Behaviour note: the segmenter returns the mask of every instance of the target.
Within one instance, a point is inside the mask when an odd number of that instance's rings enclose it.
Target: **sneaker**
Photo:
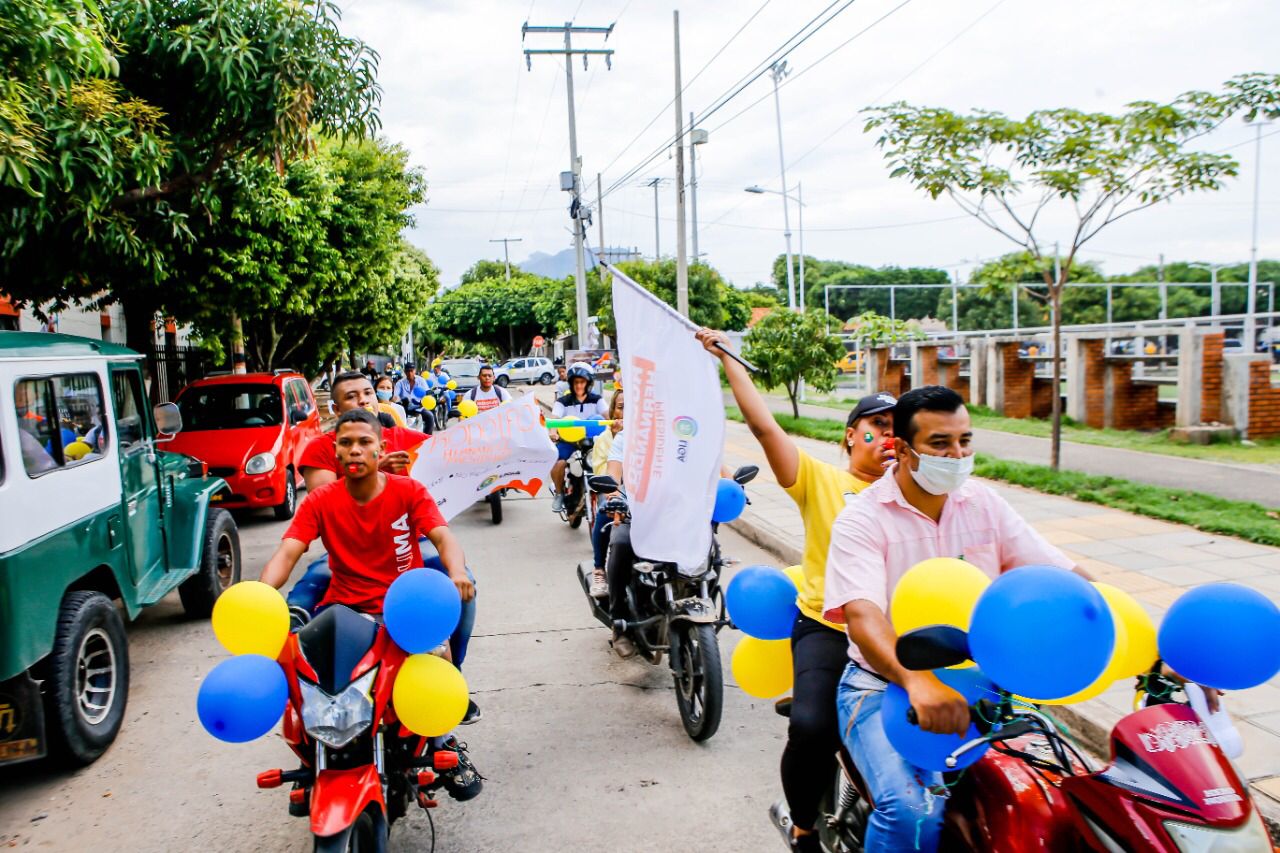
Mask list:
[[[636,655],[637,650],[632,640],[624,635],[614,636],[611,644],[614,651],[621,659],[628,659]]]
[[[460,725],[469,725],[478,722],[483,718],[480,710],[477,705],[473,700],[469,700],[468,707],[466,713],[461,721]]]
[[[459,743],[455,737],[450,736],[442,748],[455,751],[458,756],[458,765],[451,770],[443,772],[441,776],[444,786],[450,797],[460,802],[467,801],[477,796],[483,788],[483,778],[476,769],[469,756],[466,743]]]
[[[564,494],[556,493],[553,498],[552,507],[553,512],[559,513],[564,511]]]
[[[593,598],[598,599],[604,599],[608,597],[608,587],[606,574],[603,569],[595,568],[593,572],[589,591],[589,595]]]

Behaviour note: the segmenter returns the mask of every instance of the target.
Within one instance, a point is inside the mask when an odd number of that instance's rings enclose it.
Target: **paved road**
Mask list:
[[[1063,441],[1062,446],[1062,468],[1093,474],[1110,475],[1162,487],[1190,489],[1230,499],[1257,502],[1270,506],[1280,506],[1280,466],[1231,464]],[[1001,459],[1047,465],[1050,458],[1050,443],[1048,439],[992,430],[977,429],[975,437],[979,451]],[[800,404],[800,413],[804,416],[843,422],[848,413],[823,406]],[[792,413],[789,402],[783,399],[765,397],[773,411],[788,414]],[[726,404],[733,405],[732,395],[726,392]]]
[[[434,815],[440,851],[760,851],[778,843],[765,811],[778,792],[777,765],[786,728],[770,707],[727,685],[722,728],[706,746],[689,742],[679,722],[668,669],[613,658],[606,648],[606,631],[591,618],[573,571],[575,560],[590,558],[586,534],[554,521],[547,500],[512,499],[503,526],[493,528],[483,505],[454,521],[481,588],[479,617],[466,671],[485,719],[461,730],[488,782],[481,798],[463,805],[444,798]],[[224,656],[206,622],[186,621],[175,596],[147,612],[130,630],[133,683],[126,723],[118,741],[99,762],[74,774],[26,764],[0,771],[0,846],[60,851],[310,851],[305,821],[287,816],[284,790],[258,791],[253,780],[259,770],[288,765],[291,754],[275,736],[238,746],[215,742],[196,723],[194,697],[200,678]],[[246,564],[254,577],[282,531],[282,525],[260,518],[241,522]],[[415,810],[392,830],[393,851],[430,851],[431,833],[425,813]],[[777,562],[731,531],[722,533],[725,550],[745,564]],[[734,633],[722,634],[726,676]]]

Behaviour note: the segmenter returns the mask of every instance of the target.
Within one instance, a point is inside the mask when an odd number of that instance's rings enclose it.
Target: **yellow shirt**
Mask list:
[[[588,459],[593,474],[602,475],[607,473],[607,463],[609,451],[614,442],[615,436],[610,429],[605,429],[594,441],[593,448]]]
[[[832,527],[838,514],[855,495],[872,485],[859,479],[845,470],[817,460],[800,449],[797,481],[785,490],[800,509],[805,531],[805,546],[802,566],[805,579],[797,598],[797,605],[803,614],[836,630],[843,631],[843,627],[823,619],[825,572]]]

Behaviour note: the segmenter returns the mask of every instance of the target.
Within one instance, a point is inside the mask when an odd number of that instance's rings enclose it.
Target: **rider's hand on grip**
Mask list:
[[[944,684],[930,673],[917,673],[915,678],[905,686],[916,718],[916,724],[926,731],[939,734],[964,734],[970,722],[970,710],[968,702],[961,694]]]

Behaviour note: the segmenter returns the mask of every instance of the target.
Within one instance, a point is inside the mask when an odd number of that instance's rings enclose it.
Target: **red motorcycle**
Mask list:
[[[1272,853],[1274,848],[1247,786],[1198,716],[1187,705],[1172,700],[1182,686],[1155,671],[1139,679],[1147,706],[1123,718],[1112,731],[1110,764],[1099,769],[1073,747],[1049,717],[1002,692],[998,702],[984,700],[972,708],[972,717],[982,735],[951,753],[949,766],[966,751],[991,746],[979,762],[951,777],[940,850],[1000,853],[1063,853],[1139,851],[1165,853]],[[842,853],[861,851],[871,805],[865,785],[848,753],[842,747],[835,782],[823,802],[817,827],[824,851]],[[908,669],[921,670],[951,666],[969,658],[962,631],[940,640],[937,628],[924,628],[899,638],[898,657]],[[779,713],[788,713],[787,704],[780,702]]]
[[[290,783],[289,814],[309,818],[316,853],[347,851],[386,851],[390,827],[414,803],[424,809],[436,808],[435,789],[446,785],[454,799],[469,799],[479,788],[478,777],[456,742],[416,736],[399,722],[390,704],[393,683],[406,655],[377,620],[342,605],[332,605],[291,635],[279,659],[289,683],[289,698],[282,724],[284,738],[302,763],[295,771],[269,770],[257,775],[259,788],[273,788]]]

